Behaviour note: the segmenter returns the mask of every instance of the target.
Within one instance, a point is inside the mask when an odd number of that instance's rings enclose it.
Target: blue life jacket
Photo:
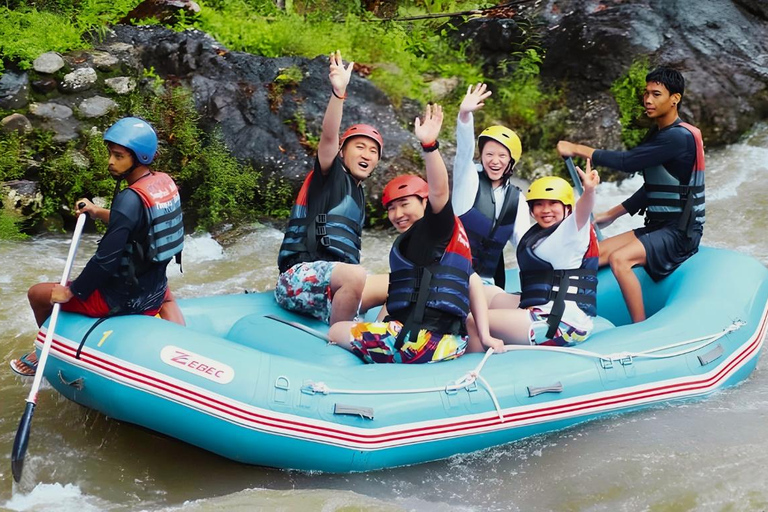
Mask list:
[[[590,316],[596,316],[596,294],[599,257],[598,243],[594,229],[590,226],[590,242],[584,256],[580,267],[576,269],[554,269],[550,263],[536,256],[533,250],[539,241],[549,236],[561,224],[559,223],[544,229],[536,224],[529,229],[519,242],[516,255],[519,267],[522,293],[520,303],[521,309],[545,304],[553,300],[553,305],[546,323],[550,326],[546,337],[553,338],[562,318],[566,301],[575,302],[581,310]],[[569,287],[577,287],[576,293],[568,292]]]
[[[330,187],[324,186],[316,193],[309,194],[315,171],[310,171],[303,184],[292,209],[285,234],[278,255],[278,265],[281,273],[297,263],[308,261],[338,261],[356,264],[360,262],[362,228],[365,218],[364,206],[365,200],[363,187],[357,184],[348,173],[344,174],[346,192],[337,200],[336,204],[331,204]]]
[[[703,142],[700,130],[692,125],[678,121],[671,129],[681,128],[686,129],[693,135],[696,146],[696,155],[690,179],[687,184],[683,184],[662,165],[647,168],[643,170],[644,182],[644,187],[648,201],[646,209],[646,219],[647,223],[677,221],[679,230],[686,232],[691,237],[695,226],[702,226],[705,221],[705,193],[704,170],[705,166]]]
[[[496,285],[504,289],[505,284],[503,268],[503,250],[505,245],[513,236],[520,194],[520,189],[511,185],[506,193],[499,217],[496,220],[496,207],[492,184],[485,172],[480,169],[478,189],[472,208],[459,217],[465,228],[472,248],[473,269],[480,276],[487,279],[494,278]],[[502,272],[497,272],[501,263]]]
[[[424,329],[430,330],[430,326],[423,326],[425,308],[437,310],[446,316],[455,318],[452,334],[459,333],[469,312],[469,278],[472,273],[471,251],[467,237],[460,220],[455,216],[455,224],[451,239],[442,255],[436,254],[434,263],[424,267],[418,267],[404,257],[400,249],[401,244],[408,232],[402,234],[396,239],[390,252],[390,265],[389,286],[386,307],[391,315],[399,313],[400,318],[407,317],[395,348],[402,347],[404,338],[409,332],[412,342],[417,338],[419,330]]]

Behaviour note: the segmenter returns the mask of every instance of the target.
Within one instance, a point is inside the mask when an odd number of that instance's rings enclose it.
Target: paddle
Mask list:
[[[37,400],[38,391],[42,381],[45,366],[52,342],[53,336],[61,305],[58,303],[54,303],[44,343],[38,363],[32,387],[26,400],[26,406],[18,427],[12,451],[12,471],[13,477],[16,482],[20,481],[24,463],[24,459],[29,439],[32,418]],[[62,287],[66,285],[72,268],[79,241],[87,215],[79,214],[77,221],[66,262],[60,283]],[[78,206],[82,208],[86,205],[82,203]]]
[[[565,163],[569,173],[574,183],[576,190],[580,197],[583,193],[583,187],[579,176],[575,166],[571,157],[564,157]],[[593,224],[598,241],[602,241],[604,238],[599,227],[594,223],[594,215],[591,215],[592,222]]]
[[[329,343],[333,343],[330,338],[326,335],[316,330],[299,323],[279,317],[275,315],[269,314],[265,315],[265,317],[285,324],[305,332],[314,336]]]

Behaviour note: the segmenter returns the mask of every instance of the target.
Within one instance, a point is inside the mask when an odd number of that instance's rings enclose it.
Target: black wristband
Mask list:
[[[332,87],[332,95],[341,100],[345,100],[348,97],[346,92],[341,96],[338,95]]]
[[[422,150],[425,152],[432,152],[438,149],[439,147],[439,142],[440,141],[436,140],[432,143],[433,144],[427,145],[422,144]]]

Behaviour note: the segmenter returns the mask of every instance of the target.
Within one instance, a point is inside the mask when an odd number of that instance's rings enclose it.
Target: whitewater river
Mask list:
[[[701,401],[661,407],[607,418],[559,432],[473,454],[412,467],[349,475],[312,474],[245,466],[131,425],[120,423],[67,401],[46,385],[41,392],[33,423],[22,483],[13,483],[10,468],[10,451],[30,385],[7,370],[7,360],[29,348],[37,330],[26,301],[26,289],[37,281],[59,281],[69,238],[48,236],[22,242],[0,242],[0,509],[19,511],[164,511],[263,510],[384,511],[543,510],[768,511],[768,368],[764,354],[752,376],[742,384]],[[708,152],[705,244],[744,252],[768,265],[768,126],[759,127],[741,143]],[[188,238],[183,276],[170,266],[170,281],[179,298],[270,289],[277,274],[275,260],[282,234],[269,226],[242,233],[226,248],[204,235]],[[363,264],[375,271],[383,271],[392,236],[388,233],[365,233]],[[632,193],[640,184],[638,177],[619,185],[600,185],[597,209],[606,209]],[[74,271],[75,275],[95,249],[96,235],[85,235]],[[605,231],[614,234],[639,224],[638,219],[627,219]]]

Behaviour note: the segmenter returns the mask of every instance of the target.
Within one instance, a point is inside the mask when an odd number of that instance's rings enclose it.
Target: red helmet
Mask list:
[[[357,136],[363,136],[372,139],[378,144],[379,154],[380,159],[383,152],[383,139],[379,131],[370,125],[364,124],[356,124],[349,127],[343,134],[340,139],[340,146],[344,145],[345,141],[349,138]]]
[[[429,190],[427,182],[420,177],[415,175],[402,175],[394,178],[385,186],[382,196],[382,205],[386,208],[389,203],[397,199],[413,195],[415,195],[423,199],[428,197]]]

